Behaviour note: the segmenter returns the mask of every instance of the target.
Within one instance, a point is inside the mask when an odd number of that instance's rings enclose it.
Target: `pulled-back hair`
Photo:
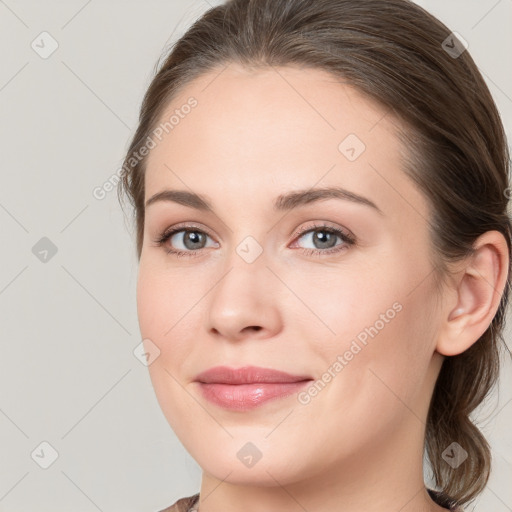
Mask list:
[[[436,279],[439,284],[448,276],[449,264],[472,254],[474,241],[486,231],[496,230],[504,235],[511,256],[511,225],[507,210],[508,196],[509,154],[503,126],[493,99],[473,59],[445,25],[420,7],[407,0],[231,0],[209,10],[174,44],[158,69],[143,99],[138,126],[125,157],[118,193],[125,192],[134,208],[137,256],[140,260],[144,232],[145,159],[133,159],[155,127],[169,103],[183,87],[202,74],[235,63],[249,67],[294,66],[324,70],[341,79],[380,104],[408,127],[400,135],[407,148],[405,171],[427,198],[432,214],[429,223]],[[431,400],[426,426],[425,447],[435,484],[447,503],[462,505],[474,499],[486,486],[491,470],[490,445],[469,416],[488,395],[499,379],[500,349],[505,347],[503,332],[510,281],[509,273],[498,310],[487,330],[469,349],[456,356],[445,357]],[[465,462],[455,469],[445,462],[441,454],[455,441],[469,454]]]

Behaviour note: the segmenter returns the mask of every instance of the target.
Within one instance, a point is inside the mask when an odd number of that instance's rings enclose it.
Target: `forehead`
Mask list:
[[[146,168],[146,199],[163,188],[189,188],[209,196],[238,195],[242,203],[259,191],[271,194],[269,200],[291,188],[307,188],[318,184],[343,186],[383,201],[396,201],[396,194],[406,195],[421,208],[422,197],[401,171],[403,148],[397,136],[397,130],[405,128],[387,109],[338,78],[322,70],[289,67],[249,69],[232,64],[202,75],[183,88],[162,113],[159,124],[166,129],[148,156]],[[193,109],[185,106],[194,103]]]

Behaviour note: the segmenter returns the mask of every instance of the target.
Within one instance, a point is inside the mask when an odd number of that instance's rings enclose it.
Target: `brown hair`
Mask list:
[[[200,75],[234,62],[247,66],[297,66],[321,69],[339,77],[378,102],[407,124],[408,130],[400,135],[408,149],[406,173],[426,196],[432,211],[429,221],[437,283],[449,274],[449,264],[471,254],[475,239],[486,231],[497,230],[504,235],[511,256],[511,226],[507,211],[509,160],[508,148],[501,120],[490,93],[470,54],[452,37],[447,26],[409,0],[231,0],[206,12],[174,45],[150,84],[142,103],[138,127],[125,158],[118,194],[125,192],[134,208],[136,220],[137,254],[140,260],[144,226],[144,192],[145,159],[133,159],[149,136],[172,98],[189,82]],[[498,310],[489,327],[479,340],[462,354],[445,358],[433,394],[427,418],[425,446],[435,482],[446,504],[463,505],[482,492],[490,476],[491,456],[489,444],[469,416],[497,383],[504,324],[510,281],[510,271]],[[442,452],[455,441],[469,454],[466,461],[455,470],[442,459]]]

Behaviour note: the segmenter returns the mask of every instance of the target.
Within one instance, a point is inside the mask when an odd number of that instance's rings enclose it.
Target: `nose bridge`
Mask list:
[[[236,221],[228,217],[227,223],[230,230],[229,239],[226,248],[229,248],[229,252],[226,256],[229,268],[234,266],[238,269],[247,269],[252,270],[257,267],[264,266],[266,259],[266,253],[270,248],[270,244],[273,232],[269,230],[268,223],[266,217],[262,215],[261,210],[254,209],[254,204],[252,211],[250,205],[241,204],[237,211],[242,213],[236,214]],[[262,219],[258,224],[254,220],[258,216]]]
[[[271,273],[266,267],[268,261],[262,244],[252,235],[245,235],[238,243],[234,237],[234,242],[230,248],[228,253],[225,253],[225,262],[223,276],[216,287],[218,293],[226,289],[234,300],[237,296],[240,300],[246,293],[256,299],[259,294],[262,285],[268,278]]]

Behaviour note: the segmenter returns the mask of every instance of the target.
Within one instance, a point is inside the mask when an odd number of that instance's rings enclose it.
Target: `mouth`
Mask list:
[[[294,375],[284,372],[266,368],[249,366],[237,369],[222,366],[218,366],[201,373],[196,377],[195,381],[200,388],[202,395],[209,401],[225,409],[244,411],[252,409],[272,400],[283,399],[298,391],[314,379],[310,376],[302,375]]]

